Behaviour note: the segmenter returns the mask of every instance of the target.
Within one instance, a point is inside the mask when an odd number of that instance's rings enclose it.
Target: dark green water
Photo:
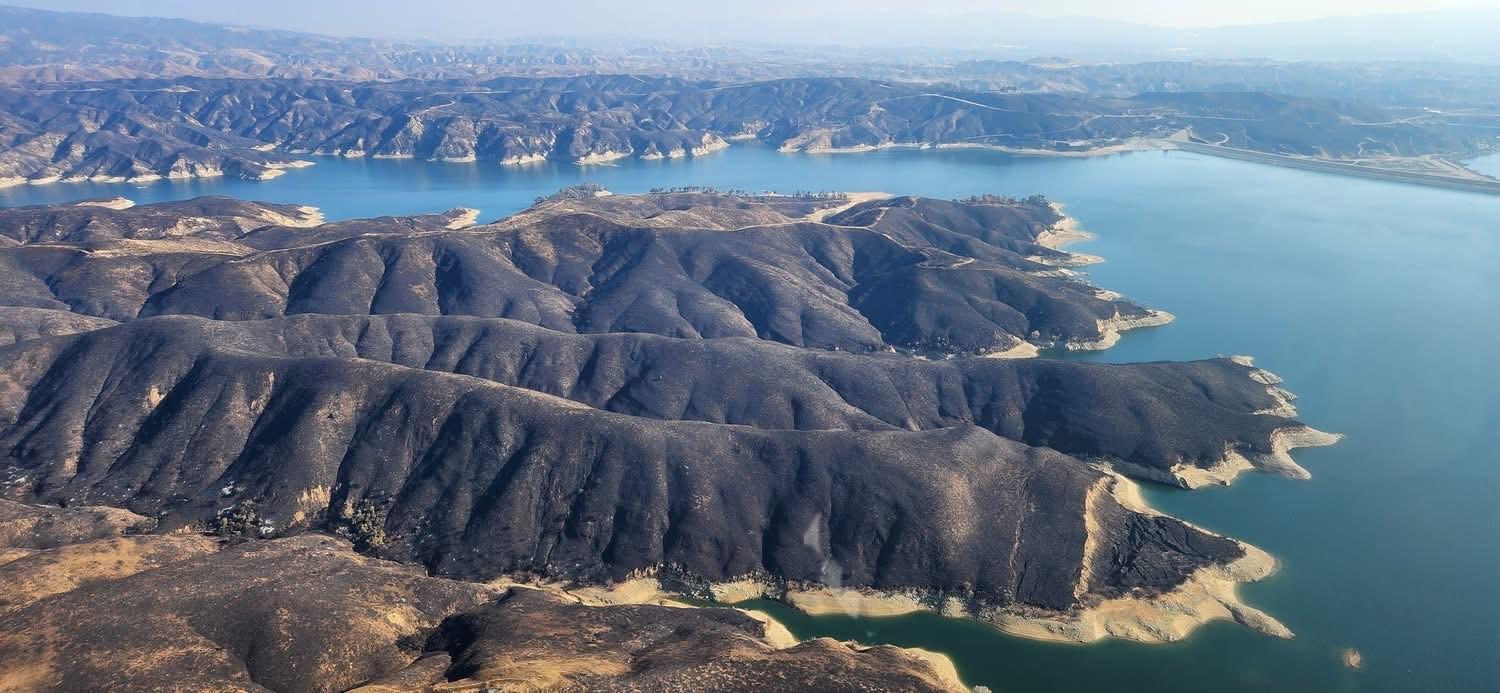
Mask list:
[[[331,160],[266,183],[207,181],[138,186],[70,184],[0,190],[0,206],[121,195],[142,201],[215,194],[319,205],[333,218],[479,207],[489,219],[523,208],[536,196],[584,178],[623,193],[670,185],[709,184],[750,189],[875,190],[951,197],[975,193],[1046,194],[1064,203],[1098,239],[1079,248],[1108,260],[1089,270],[1096,283],[1179,316],[1169,327],[1131,333],[1114,349],[1086,357],[1111,362],[1248,354],[1285,378],[1307,423],[1349,436],[1339,445],[1295,454],[1314,479],[1300,482],[1250,473],[1230,488],[1187,492],[1148,487],[1148,499],[1163,510],[1263,547],[1284,562],[1280,574],[1241,590],[1247,601],[1279,618],[1299,635],[1282,642],[1229,623],[1210,624],[1182,643],[1061,645],[1010,638],[981,625],[924,615],[888,619],[810,618],[775,604],[765,605],[801,637],[818,635],[925,647],[952,655],[966,681],[1001,691],[1083,690],[1144,691],[1500,691],[1500,365],[1500,198],[1269,167],[1180,153],[1145,153],[1089,160],[1020,159],[979,152],[884,152],[838,156],[788,156],[752,147],[739,147],[703,159],[588,168],[548,165],[517,170],[483,165]],[[1338,653],[1349,646],[1364,653],[1363,671],[1344,670]],[[1500,171],[1495,159],[1478,167]]]

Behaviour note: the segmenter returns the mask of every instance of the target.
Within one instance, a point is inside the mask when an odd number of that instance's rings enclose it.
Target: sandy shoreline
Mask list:
[[[1003,349],[989,351],[981,355],[983,358],[1006,359],[1033,358],[1039,356],[1040,347],[1030,342],[1023,340],[1018,340],[1015,344]]]
[[[1267,441],[1270,449],[1265,451],[1247,449],[1233,444],[1226,444],[1219,458],[1205,466],[1186,462],[1177,464],[1166,470],[1134,464],[1116,458],[1098,459],[1094,461],[1130,476],[1189,489],[1230,485],[1243,473],[1256,470],[1302,481],[1311,478],[1310,472],[1298,464],[1289,453],[1295,449],[1335,445],[1344,438],[1341,434],[1325,432],[1303,424],[1294,424],[1272,430]],[[1266,370],[1253,368],[1253,360],[1247,356],[1230,356],[1231,361],[1252,368],[1247,376],[1265,387],[1277,404],[1253,413],[1257,415],[1275,416],[1289,419],[1296,416],[1297,412],[1291,401],[1296,396],[1277,386],[1283,379]]]
[[[1106,600],[1068,613],[1022,613],[1013,609],[984,607],[976,609],[956,597],[936,601],[929,596],[910,593],[883,593],[873,590],[819,587],[784,589],[750,579],[713,586],[715,597],[728,603],[761,597],[781,600],[810,615],[842,615],[866,617],[889,617],[927,611],[953,618],[967,618],[988,624],[1010,635],[1052,642],[1093,643],[1110,637],[1148,643],[1180,641],[1206,622],[1229,619],[1270,636],[1291,638],[1293,633],[1273,617],[1243,603],[1236,594],[1238,583],[1261,580],[1273,573],[1277,563],[1268,553],[1247,544],[1236,542],[1246,554],[1228,565],[1203,567],[1175,590],[1148,598],[1125,597]],[[1108,491],[1123,505],[1139,512],[1158,514],[1143,503],[1133,481],[1108,471]]]
[[[706,589],[716,602],[730,606],[755,599],[775,599],[810,615],[838,615],[878,618],[930,612],[953,618],[965,618],[984,623],[1010,635],[1051,642],[1088,643],[1114,638],[1146,643],[1174,642],[1190,636],[1200,625],[1219,620],[1231,620],[1273,637],[1291,638],[1294,634],[1274,617],[1244,603],[1237,594],[1238,584],[1264,579],[1274,573],[1278,563],[1266,552],[1243,542],[1235,542],[1245,554],[1231,563],[1200,568],[1178,587],[1156,596],[1111,598],[1067,612],[1048,612],[1002,607],[975,606],[967,600],[916,591],[883,591],[866,588],[841,588],[810,584],[786,584],[756,576],[710,584]],[[657,603],[680,606],[678,596],[647,570],[639,576],[607,587],[590,587],[565,590],[572,597],[589,604]],[[1083,551],[1090,553],[1096,531],[1092,518],[1094,503],[1105,494],[1130,510],[1150,515],[1161,515],[1145,503],[1136,482],[1102,465],[1103,475],[1086,501],[1088,536]],[[1079,594],[1087,594],[1088,574],[1080,576]]]
[[[197,170],[185,173],[173,172],[165,175],[153,172],[127,176],[119,175],[58,176],[58,175],[30,177],[13,176],[0,178],[0,189],[24,185],[47,185],[58,183],[140,184],[170,180],[182,181],[226,177],[224,169],[203,167]],[[239,175],[239,179],[253,181],[266,181],[282,176],[289,170],[313,166],[314,162],[303,160],[260,164],[261,170],[251,175]]]
[[[1100,263],[1105,260],[1100,256],[1070,252],[1062,249],[1066,246],[1095,239],[1096,235],[1082,229],[1078,219],[1067,214],[1064,204],[1053,201],[1048,204],[1060,218],[1057,222],[1037,235],[1034,242],[1038,245],[1065,254],[1063,258],[1032,256],[1027,259],[1046,265],[1060,267],[1077,267]]]
[[[984,150],[1020,156],[1029,156],[1054,158],[1086,158],[1140,151],[1157,151],[1177,148],[1175,143],[1164,138],[1138,138],[1115,144],[1076,150],[1062,150],[1039,148],[1016,147],[979,143],[953,142],[944,143],[890,142],[839,147],[827,145],[806,145],[826,133],[810,133],[790,140],[777,147],[779,152],[786,153],[819,154],[852,154],[895,149],[928,150]]]
[[[856,153],[889,149],[981,149],[1023,156],[1056,157],[1070,158],[1100,156],[1119,153],[1173,148],[1172,142],[1164,140],[1141,140],[1085,150],[1067,151],[1005,147],[997,145],[957,143],[893,143],[840,148],[828,147],[801,148],[785,144],[777,150],[786,153],[828,154],[841,153]],[[570,160],[577,165],[605,165],[624,159],[659,160],[703,156],[730,148],[731,142],[759,139],[753,134],[725,137],[715,135],[698,146],[640,155],[632,151],[595,152]],[[142,183],[164,180],[185,180],[224,176],[222,170],[182,175],[145,174],[136,176],[90,176],[70,177],[50,176],[30,178],[16,176],[0,178],[0,188],[22,185],[43,185],[57,182]],[[288,151],[289,155],[308,154],[345,158],[416,159],[412,154],[371,154],[364,150],[351,150],[337,152]],[[284,174],[286,170],[315,165],[310,160],[264,163],[265,170],[255,176],[241,176],[247,180],[269,180]],[[535,152],[508,156],[493,160],[504,166],[536,164],[552,160],[550,153]],[[428,161],[452,163],[477,163],[478,157],[470,155],[462,157],[432,157]],[[256,148],[261,151],[273,151],[275,144]]]
[[[1152,309],[1146,309],[1145,315],[1130,317],[1123,317],[1118,312],[1111,318],[1100,319],[1097,324],[1100,336],[1094,339],[1069,339],[1060,346],[1067,351],[1087,351],[1106,350],[1116,345],[1127,330],[1167,325],[1175,320],[1175,316],[1167,311]]]
[[[484,583],[497,588],[535,589],[558,595],[586,606],[639,605],[655,605],[676,608],[702,608],[679,600],[680,595],[666,591],[655,577],[644,576],[627,580],[613,585],[569,588],[561,583],[518,580],[504,577]],[[913,647],[900,647],[905,653],[926,663],[936,677],[954,691],[965,693],[972,690],[960,678],[953,662],[948,656],[929,650]],[[737,607],[725,601],[719,608],[732,608],[745,614],[765,625],[764,641],[776,649],[790,648],[802,642],[785,625],[764,611]],[[854,641],[842,641],[858,651],[869,649],[870,645]]]
[[[445,225],[445,229],[454,230],[463,229],[477,224],[481,210],[474,208],[458,208],[450,211],[459,212],[454,218]]]
[[[822,222],[829,217],[843,212],[857,205],[867,202],[892,198],[892,194],[884,192],[845,192],[847,199],[843,204],[817,210],[805,217],[806,221]]]

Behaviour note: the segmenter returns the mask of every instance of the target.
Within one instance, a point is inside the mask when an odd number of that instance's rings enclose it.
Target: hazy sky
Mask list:
[[[1302,20],[1321,17],[1471,7],[1500,7],[1500,0],[1255,0],[1232,2],[1209,0],[1051,0],[1045,3],[1010,0],[924,0],[920,2],[885,0],[756,0],[736,2],[717,0],[415,0],[0,0],[4,3],[57,10],[80,10],[147,16],[165,16],[337,34],[445,38],[502,38],[507,36],[653,32],[659,35],[680,31],[683,38],[692,38],[695,26],[709,21],[721,29],[742,22],[748,31],[766,31],[779,22],[837,21],[841,17],[899,16],[916,10],[930,15],[956,15],[1012,13],[1042,16],[1075,16],[1182,27],[1195,27]]]

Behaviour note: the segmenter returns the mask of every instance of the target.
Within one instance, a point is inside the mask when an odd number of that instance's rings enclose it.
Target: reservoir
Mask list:
[[[1179,152],[1148,152],[1086,159],[1020,158],[982,151],[884,151],[844,155],[784,155],[765,148],[741,145],[698,159],[585,167],[548,163],[525,167],[390,160],[317,159],[317,165],[263,183],[221,179],[130,184],[58,184],[0,189],[0,206],[124,196],[141,203],[210,194],[317,205],[332,219],[480,208],[482,221],[504,216],[565,185],[588,181],[621,193],[684,185],[780,191],[880,191],[950,198],[982,193],[1043,194],[1063,203],[1097,239],[1074,249],[1106,258],[1086,271],[1094,283],[1178,316],[1172,325],[1129,333],[1111,350],[1073,357],[1104,361],[1178,360],[1244,353],[1287,380],[1305,423],[1348,436],[1338,445],[1295,453],[1314,478],[1301,482],[1250,472],[1229,488],[1184,491],[1146,484],[1147,499],[1165,512],[1257,545],[1282,561],[1271,579],[1241,588],[1245,601],[1275,616],[1298,634],[1284,642],[1224,621],[1206,626],[1182,643],[1148,645],[1119,641],[1069,646],[1013,638],[980,624],[924,614],[893,618],[809,617],[777,604],[757,604],[783,620],[795,634],[922,647],[951,655],[965,681],[1000,691],[1264,691],[1476,691],[1500,687],[1500,246],[1500,197],[1279,168]],[[1345,668],[1340,655],[1350,647],[1362,653],[1362,669]],[[1499,159],[1474,166],[1500,174]]]

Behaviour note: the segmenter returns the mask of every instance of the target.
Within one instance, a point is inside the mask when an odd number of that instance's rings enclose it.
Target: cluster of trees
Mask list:
[[[552,201],[586,199],[597,196],[608,191],[604,186],[596,183],[581,183],[565,187],[550,195],[540,196],[534,199],[534,205]]]
[[[681,193],[695,193],[716,194],[753,199],[771,199],[784,200],[789,198],[794,200],[843,201],[848,199],[847,193],[831,191],[796,191],[786,194],[765,192],[759,193],[751,193],[746,190],[738,188],[721,188],[714,186],[676,186],[672,187],[658,187],[652,188],[647,192],[654,195]]]
[[[1029,206],[1046,206],[1050,204],[1048,199],[1044,195],[1036,194],[1022,198],[1000,195],[984,194],[960,198],[956,198],[954,201],[966,204],[1010,205]]]
[[[693,193],[722,195],[754,200],[771,200],[784,201],[788,199],[802,201],[848,201],[848,193],[832,191],[810,191],[800,190],[784,194],[767,192],[755,193],[739,188],[721,188],[713,186],[652,187],[647,193],[654,195]],[[596,183],[580,183],[565,187],[549,195],[539,196],[534,199],[534,205],[553,201],[587,199],[609,192],[604,186]],[[984,196],[991,199],[995,196]],[[1008,200],[1012,198],[997,198]]]

